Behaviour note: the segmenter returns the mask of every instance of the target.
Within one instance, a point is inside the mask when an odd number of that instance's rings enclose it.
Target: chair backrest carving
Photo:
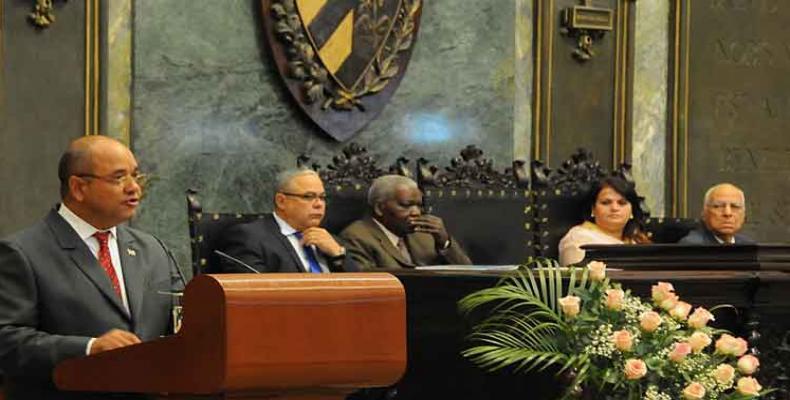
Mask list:
[[[534,254],[533,198],[529,188],[529,180],[524,161],[515,161],[512,167],[501,172],[494,169],[492,160],[483,157],[483,151],[471,145],[462,150],[459,157],[453,158],[443,170],[424,159],[418,160],[417,181],[424,194],[424,203],[430,208],[432,213],[442,218],[448,230],[463,246],[475,264],[520,264]]]
[[[519,160],[513,163],[512,168],[506,169],[504,173],[495,170],[493,166],[493,160],[484,158],[482,150],[473,145],[469,145],[460,152],[460,156],[452,159],[449,166],[442,170],[424,158],[417,159],[417,183],[424,191],[428,188],[448,188],[459,189],[463,188],[487,190],[502,189],[529,188],[529,183],[526,172],[525,162]]]

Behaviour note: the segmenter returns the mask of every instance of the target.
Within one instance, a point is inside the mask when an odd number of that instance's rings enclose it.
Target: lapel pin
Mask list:
[[[127,247],[127,252],[129,256],[133,257],[136,256],[136,251],[134,249],[128,248]]]

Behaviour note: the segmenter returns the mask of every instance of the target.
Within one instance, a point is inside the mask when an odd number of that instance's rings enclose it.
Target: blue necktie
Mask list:
[[[311,246],[303,246],[304,251],[309,265],[309,273],[321,273],[323,272],[318,262],[314,251]],[[301,232],[297,232],[293,234],[300,242],[303,236]]]

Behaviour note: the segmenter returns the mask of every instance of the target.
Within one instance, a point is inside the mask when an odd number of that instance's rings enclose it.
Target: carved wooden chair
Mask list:
[[[460,156],[451,160],[451,165],[442,170],[423,159],[418,160],[417,181],[424,194],[424,202],[432,213],[442,218],[448,231],[462,246],[475,264],[493,265],[516,264],[522,263],[535,254],[534,247],[533,202],[524,161],[515,161],[504,173],[494,170],[492,160],[483,158],[483,151],[473,146],[468,146],[460,152]]]
[[[362,217],[367,207],[366,202],[367,190],[373,179],[386,173],[377,167],[374,158],[368,155],[366,149],[353,143],[344,148],[341,154],[334,157],[331,164],[323,169],[319,164],[311,163],[311,157],[302,154],[297,160],[297,166],[311,168],[317,171],[323,180],[329,201],[325,218],[322,226],[336,235],[350,223]],[[197,191],[191,189],[186,192],[189,230],[192,255],[192,270],[193,274],[218,272],[219,260],[214,251],[218,246],[222,232],[231,226],[261,218],[268,213],[246,213],[204,212],[197,196]],[[390,166],[390,173],[411,174],[408,170],[408,160],[401,158],[396,165]]]
[[[219,239],[223,231],[234,225],[251,221],[264,217],[265,213],[246,214],[236,213],[205,213],[197,197],[197,191],[189,188],[186,193],[189,231],[192,257],[192,276],[204,273],[218,273],[220,263],[218,257],[214,252],[219,244]]]

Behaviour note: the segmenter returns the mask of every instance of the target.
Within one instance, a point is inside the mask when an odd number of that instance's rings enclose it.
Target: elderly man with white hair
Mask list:
[[[702,224],[679,241],[682,244],[712,245],[719,244],[754,244],[753,240],[739,233],[745,220],[745,197],[743,191],[731,183],[721,183],[710,188],[705,194],[702,215]]]
[[[472,264],[470,260],[461,247],[448,233],[441,218],[423,213],[423,196],[416,183],[409,178],[397,175],[385,175],[374,180],[368,193],[369,216],[353,223],[341,233],[341,237],[346,241],[348,250],[352,258],[362,269],[391,268],[413,268],[417,266]]]

